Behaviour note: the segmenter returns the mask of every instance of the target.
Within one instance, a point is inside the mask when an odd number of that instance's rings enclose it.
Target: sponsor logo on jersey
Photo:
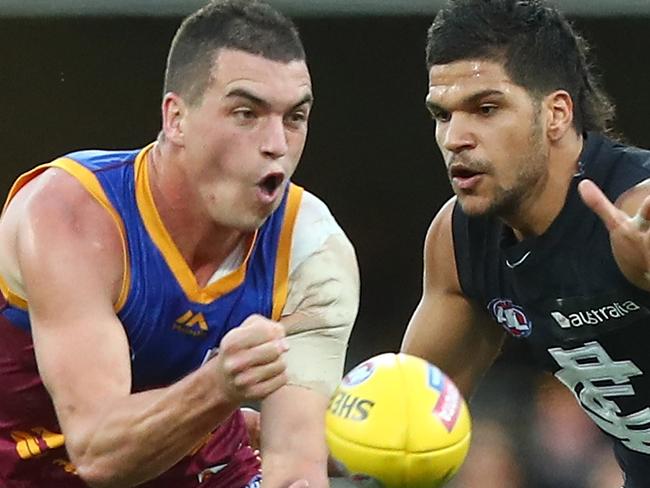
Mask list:
[[[208,325],[202,313],[196,313],[190,310],[189,310],[177,318],[173,326],[173,329],[182,333],[194,336],[204,336],[208,330]]]
[[[566,329],[573,327],[581,327],[585,325],[591,325],[595,326],[611,320],[616,320],[624,318],[630,314],[641,310],[641,306],[631,300],[621,302],[617,301],[601,306],[579,311],[572,313],[565,313],[558,311],[552,311],[551,316],[561,328]]]
[[[493,319],[508,331],[513,336],[517,338],[523,338],[529,336],[532,330],[532,322],[526,316],[522,307],[515,304],[510,299],[496,298],[489,302],[487,308]]]
[[[349,372],[342,380],[342,385],[350,387],[355,386],[360,384],[367,380],[374,373],[375,367],[372,361],[369,360],[362,363]]]
[[[452,431],[458,419],[462,405],[460,393],[454,384],[445,376],[441,372],[436,366],[428,365],[428,386],[439,393],[438,399],[432,411],[448,431]]]

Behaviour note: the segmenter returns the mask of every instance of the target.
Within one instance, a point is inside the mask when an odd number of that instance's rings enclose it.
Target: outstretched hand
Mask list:
[[[596,184],[589,180],[582,180],[577,187],[585,204],[598,215],[606,227],[610,235],[610,240],[614,257],[621,271],[630,282],[645,289],[650,289],[650,196],[646,197],[642,202],[634,216],[630,216],[612,203]]]

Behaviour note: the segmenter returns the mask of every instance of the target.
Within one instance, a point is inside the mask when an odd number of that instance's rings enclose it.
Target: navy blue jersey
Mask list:
[[[493,216],[468,217],[457,204],[453,212],[453,237],[459,280],[464,294],[484,307],[492,317],[513,336],[527,341],[537,364],[554,375],[573,392],[586,413],[603,431],[614,439],[617,457],[626,474],[626,488],[650,487],[650,294],[630,284],[617,267],[612,252],[608,232],[599,217],[582,202],[577,190],[578,182],[585,178],[593,180],[612,202],[634,185],[650,177],[650,152],[616,143],[598,134],[589,133],[580,158],[578,173],[573,177],[564,206],[545,234],[518,242],[510,228]]]

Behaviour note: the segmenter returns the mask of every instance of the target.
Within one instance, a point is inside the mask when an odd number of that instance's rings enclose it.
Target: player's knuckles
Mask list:
[[[233,377],[232,382],[237,389],[241,390],[245,390],[255,384],[255,381],[252,375],[247,372],[243,373],[237,375]]]
[[[240,352],[240,353],[227,356],[223,357],[223,369],[228,375],[233,376],[239,374],[247,369],[250,365],[250,360],[247,355]]]
[[[269,395],[278,389],[286,385],[289,380],[286,374],[282,372],[282,374],[277,375],[261,384],[260,385],[261,390],[262,388],[264,396]]]
[[[284,376],[276,376],[271,379],[261,383],[256,384],[250,387],[247,393],[246,397],[252,400],[261,400],[269,395],[283,386],[287,383],[287,378]]]
[[[276,361],[281,358],[285,349],[281,342],[277,340],[272,341],[256,347],[252,352],[255,359],[254,359],[253,363],[259,365],[270,363]]]
[[[242,329],[240,329],[253,334],[260,338],[260,343],[273,340],[284,336],[285,334],[284,328],[281,324],[260,315],[254,315],[246,319],[247,327]]]
[[[241,334],[239,329],[233,329],[226,334],[222,339],[219,345],[219,354],[224,355],[236,352],[238,348],[237,347],[238,342],[241,340]]]
[[[234,377],[233,381],[236,386],[241,389],[251,388],[258,384],[269,380],[275,377],[284,375],[286,370],[286,366],[283,360],[279,360],[271,363],[260,366],[250,368]]]
[[[263,316],[259,314],[250,314],[241,324],[242,327],[246,327],[257,324],[261,321],[268,320]]]

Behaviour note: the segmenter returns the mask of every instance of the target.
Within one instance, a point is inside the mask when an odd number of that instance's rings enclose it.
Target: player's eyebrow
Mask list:
[[[461,99],[457,105],[462,106],[474,105],[480,101],[484,98],[491,96],[503,97],[504,95],[503,91],[495,89],[485,89],[469,95]],[[425,104],[428,110],[433,113],[434,112],[447,111],[447,109],[440,105],[432,101],[427,97],[425,101]]]
[[[248,100],[252,103],[266,109],[270,109],[271,104],[267,101],[247,90],[242,88],[234,88],[226,94],[226,98],[243,98]],[[313,105],[314,98],[311,93],[307,93],[296,103],[292,106],[291,111],[305,104]]]

